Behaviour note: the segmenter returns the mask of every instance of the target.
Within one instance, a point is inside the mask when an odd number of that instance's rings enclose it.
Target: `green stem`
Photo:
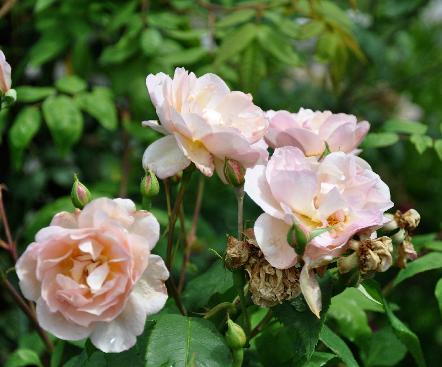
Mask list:
[[[237,201],[237,223],[238,239],[241,240],[243,236],[243,229],[244,231],[243,224],[243,216],[244,196],[244,187],[243,185],[239,187],[234,189]]]

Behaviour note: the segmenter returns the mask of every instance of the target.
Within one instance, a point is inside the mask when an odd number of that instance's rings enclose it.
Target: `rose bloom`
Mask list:
[[[270,121],[269,128],[265,136],[266,142],[273,148],[288,146],[298,147],[308,156],[314,156],[321,155],[324,151],[327,143],[331,152],[342,151],[348,153],[353,152],[361,142],[367,133],[370,126],[366,120],[358,123],[355,116],[340,113],[336,115],[329,111],[322,112],[301,108],[298,113],[292,113],[285,111],[268,111],[267,116]]]
[[[62,212],[54,216],[50,226],[42,229],[36,235],[35,242],[29,245],[16,264],[20,287],[25,297],[36,302],[37,317],[41,327],[63,340],[77,340],[89,337],[95,346],[105,352],[120,352],[134,346],[137,336],[143,332],[146,317],[161,310],[167,299],[167,292],[164,282],[168,279],[169,273],[160,257],[149,253],[159,239],[159,223],[153,215],[146,211],[136,211],[134,203],[127,199],[115,199],[99,198],[87,204],[82,211],[77,209],[75,213]]]
[[[205,176],[212,176],[215,169],[223,180],[222,168],[225,158],[236,160],[245,168],[252,167],[261,159],[267,159],[267,147],[263,140],[264,134],[268,126],[268,122],[263,111],[253,103],[251,95],[236,91],[231,91],[222,79],[213,74],[206,74],[198,78],[182,68],[176,68],[173,79],[163,73],[148,76],[146,82],[148,91],[159,118],[161,125],[156,121],[144,121],[143,125],[148,126],[166,135],[153,143],[146,149],[143,158],[143,168],[153,170],[159,178],[166,178],[174,175],[193,163]]]
[[[277,148],[266,166],[259,165],[247,170],[245,180],[245,191],[264,211],[255,222],[254,229],[256,240],[266,259],[274,267],[284,269],[291,267],[297,263],[298,259],[294,249],[287,241],[287,234],[294,222],[307,234],[313,230],[328,227],[327,231],[314,238],[307,244],[303,257],[304,265],[300,277],[301,289],[307,302],[314,313],[319,317],[321,306],[320,290],[313,269],[328,263],[347,249],[347,241],[354,235],[360,232],[372,231],[388,221],[384,213],[392,204],[388,187],[364,160],[354,155],[341,152],[330,153],[320,163],[313,157],[305,157],[300,149],[293,147]]]
[[[1,92],[6,93],[11,87],[11,67],[6,60],[4,53],[0,50],[0,88]]]

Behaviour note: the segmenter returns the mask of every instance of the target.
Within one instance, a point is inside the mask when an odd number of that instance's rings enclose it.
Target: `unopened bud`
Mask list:
[[[308,240],[307,236],[297,223],[294,223],[291,227],[287,235],[287,241],[291,246],[295,248],[295,252],[299,255],[302,256],[304,253],[305,248],[307,244]]]
[[[150,170],[148,171],[147,171],[140,184],[140,191],[142,196],[148,198],[154,197],[155,196],[159,194],[160,188],[158,180],[155,174]]]
[[[245,169],[238,161],[231,159],[226,158],[224,162],[224,173],[227,183],[235,187],[239,187],[243,185],[245,180]]]
[[[228,319],[227,322],[227,330],[225,336],[226,341],[230,348],[234,350],[243,348],[246,345],[247,339],[246,335],[244,331],[241,326],[237,324],[230,319]]]
[[[89,191],[86,186],[79,181],[77,175],[74,175],[74,183],[72,187],[71,194],[71,199],[73,204],[76,208],[83,209],[83,207],[91,201],[91,195]]]

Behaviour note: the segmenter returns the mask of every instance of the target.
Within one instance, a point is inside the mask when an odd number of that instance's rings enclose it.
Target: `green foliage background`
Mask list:
[[[295,112],[301,107],[351,113],[372,123],[371,133],[364,144],[362,155],[390,187],[396,207],[400,209],[416,208],[423,216],[415,246],[422,255],[430,250],[442,251],[442,5],[437,1],[416,0],[304,1],[273,0],[248,2],[229,0],[212,1],[164,0],[119,1],[115,0],[25,0],[16,2],[0,19],[0,45],[13,69],[13,87],[17,90],[18,102],[0,115],[0,180],[10,188],[6,198],[7,212],[21,252],[31,242],[36,231],[47,223],[56,211],[72,208],[68,196],[75,172],[96,196],[127,196],[140,203],[139,182],[143,174],[141,159],[144,149],[160,135],[139,125],[141,121],[156,118],[145,87],[146,74],[161,72],[172,74],[175,66],[183,66],[199,75],[209,71],[219,74],[231,87],[252,93],[256,104],[265,109],[287,109]],[[369,366],[415,366],[410,346],[393,333],[388,310],[348,289],[332,300],[326,326],[321,332],[319,346],[308,366],[347,364]],[[222,253],[227,233],[235,233],[235,201],[232,191],[215,178],[204,180],[205,191],[201,216],[187,277],[190,281],[183,296],[187,306],[196,312],[234,296],[222,268],[206,269],[217,260],[210,248]],[[438,269],[406,280],[389,293],[392,309],[420,338],[428,366],[439,366],[442,347],[442,325],[439,307],[442,303],[442,284],[435,290],[436,281],[442,276],[442,259],[436,256],[414,270]],[[43,347],[24,317],[7,296],[0,293],[0,364],[11,367],[29,364],[43,352]],[[294,340],[290,322],[282,328],[275,326],[255,339],[245,358],[247,366],[302,365],[298,357],[302,336]],[[145,349],[137,344],[138,351],[112,358],[65,342],[56,347],[61,359],[53,359],[54,366],[61,365],[71,357],[79,355],[70,365],[121,365],[118,361],[138,363]],[[194,177],[184,205],[189,229],[199,178]],[[166,309],[155,327],[148,324],[146,331],[159,346],[163,343],[155,337],[158,326],[173,321],[173,310]],[[163,227],[167,221],[164,197],[154,199],[153,210]],[[246,220],[251,225],[260,210],[247,201]],[[1,253],[2,267],[5,271],[10,265],[6,253]],[[177,273],[183,257],[179,250],[175,262]],[[168,360],[155,362],[148,358],[147,366],[159,366]],[[257,321],[263,316],[257,308],[251,308]],[[163,255],[166,246],[160,242],[156,251]],[[379,278],[391,279],[394,269]],[[196,326],[203,328],[203,320],[195,319]],[[342,340],[347,341],[350,351],[342,347]],[[221,359],[209,366],[224,365]]]

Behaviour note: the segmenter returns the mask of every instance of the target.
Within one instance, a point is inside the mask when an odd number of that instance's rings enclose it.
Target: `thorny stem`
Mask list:
[[[182,266],[180,271],[180,275],[178,287],[178,291],[181,293],[184,286],[187,265],[188,265],[192,249],[192,245],[196,239],[196,233],[202,201],[203,196],[204,192],[204,177],[200,175],[198,184],[196,201],[193,214],[192,225],[190,232],[186,237],[184,228],[184,239],[185,247]],[[184,227],[184,219],[182,222],[183,229]]]
[[[30,320],[34,326],[36,330],[46,346],[47,350],[52,353],[54,349],[53,345],[45,331],[41,328],[37,320],[34,309],[29,306],[20,295],[8,280],[4,276],[1,280],[6,289],[17,304],[27,316]]]

